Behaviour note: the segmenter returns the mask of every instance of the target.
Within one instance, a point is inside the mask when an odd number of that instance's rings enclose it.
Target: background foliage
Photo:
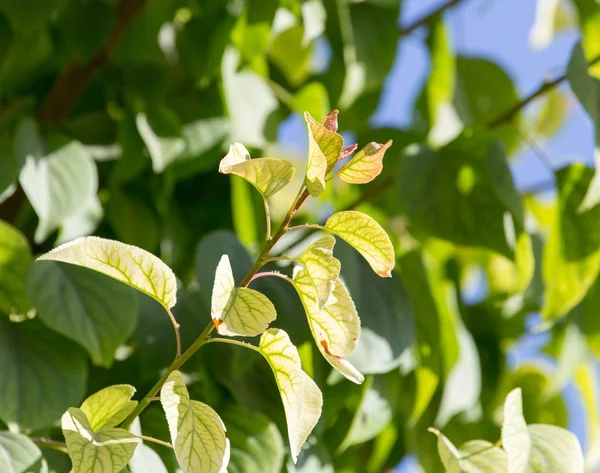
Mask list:
[[[556,133],[565,117],[566,98],[555,86],[567,82],[591,120],[600,128],[600,6],[593,0],[539,1],[543,37],[567,27],[581,30],[581,38],[563,72],[522,98],[502,66],[484,58],[456,54],[442,15],[462,2],[452,0],[410,25],[398,28],[399,0],[90,0],[0,1],[0,429],[21,433],[0,433],[0,461],[16,435],[26,434],[43,447],[27,444],[36,471],[68,472],[68,458],[48,447],[50,439],[62,441],[58,422],[64,411],[105,386],[127,382],[145,393],[170,363],[176,346],[169,321],[159,303],[102,275],[48,261],[32,265],[32,257],[79,236],[93,234],[133,244],[160,256],[180,279],[174,313],[180,324],[184,348],[189,346],[210,319],[210,298],[215,270],[221,254],[228,253],[238,284],[251,265],[264,237],[262,201],[245,181],[216,172],[230,142],[244,142],[254,156],[285,156],[277,144],[279,126],[292,115],[308,111],[319,119],[333,108],[340,109],[340,131],[360,144],[394,139],[379,180],[361,187],[335,181],[299,218],[323,223],[333,210],[359,209],[373,216],[391,235],[398,259],[392,279],[379,279],[350,247],[339,241],[335,253],[362,320],[361,342],[350,360],[368,377],[362,386],[352,385],[331,371],[311,342],[300,302],[291,287],[264,279],[256,284],[275,303],[281,325],[299,348],[304,367],[324,390],[324,415],[294,467],[284,444],[285,418],[269,369],[254,356],[226,346],[207,346],[184,367],[192,397],[213,406],[229,428],[232,472],[378,472],[395,466],[412,453],[426,472],[442,471],[430,425],[441,429],[457,446],[473,438],[500,439],[501,406],[509,390],[521,387],[526,422],[572,427],[576,420],[584,426],[580,435],[589,472],[600,471],[600,430],[597,358],[600,354],[598,310],[600,259],[600,179],[594,170],[576,162],[557,171],[551,193],[518,193],[507,163],[518,151]],[[412,124],[405,129],[375,128],[372,119],[396,55],[397,40],[422,28],[430,56],[429,74],[415,102]],[[140,418],[145,435],[169,438],[159,406],[150,406]],[[156,471],[176,472],[175,456],[165,447],[144,444]],[[519,350],[533,340],[542,346],[545,363],[517,363]],[[284,190],[272,200],[273,217],[281,221],[296,190]],[[298,242],[285,237],[279,247],[299,254],[313,236],[309,230]],[[531,102],[538,107],[532,115],[521,113]]]

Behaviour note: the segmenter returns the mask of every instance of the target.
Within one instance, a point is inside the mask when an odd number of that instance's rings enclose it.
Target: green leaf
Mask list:
[[[460,462],[460,453],[457,448],[453,445],[451,441],[435,428],[427,429],[438,437],[437,445],[438,453],[446,471],[446,473],[462,473]]]
[[[277,329],[269,329],[261,336],[259,349],[261,354],[265,357],[272,369],[281,395],[285,411],[292,458],[295,463],[302,446],[317,423],[321,414],[322,404],[322,395],[317,385],[302,369],[297,349],[291,342],[288,336],[284,331]]]
[[[383,162],[384,155],[387,150],[393,144],[391,139],[387,143],[383,144],[372,142],[368,144],[346,163],[340,170],[338,174],[343,181],[352,184],[362,184],[370,182],[380,174],[383,168]]]
[[[138,299],[136,293],[128,287],[103,275],[72,265],[65,265],[52,261],[44,261],[34,265],[30,271],[27,281],[27,291],[30,299],[36,308],[40,318],[47,326],[78,343],[87,350],[95,364],[109,367],[113,362],[116,349],[129,338],[136,326],[138,314]]]
[[[295,172],[295,168],[290,162],[272,158],[265,158],[251,159],[249,153],[245,147],[239,143],[231,145],[228,153],[221,161],[219,165],[219,172],[226,174],[234,174],[243,178],[249,182],[266,198],[271,196],[279,191],[291,181]]]
[[[343,138],[337,133],[329,130],[319,123],[306,111],[304,115],[308,128],[308,159],[306,171],[305,183],[310,193],[314,197],[318,197],[324,190],[326,185],[325,180],[326,176],[338,160],[343,146]]]
[[[149,122],[145,113],[139,113],[136,117],[136,122],[137,128],[147,148],[152,160],[153,167],[153,171],[158,174],[162,172],[174,161],[182,154],[185,148],[186,144],[184,140],[181,136],[161,136],[156,133]]]
[[[583,473],[583,456],[577,438],[571,433],[564,429],[555,426],[539,424],[534,424],[527,426],[523,417],[521,389],[517,388],[508,394],[504,408],[504,417],[502,429],[502,443],[508,459],[508,473],[541,473],[549,471],[560,473]]]
[[[142,249],[116,241],[95,237],[82,237],[71,242],[60,246],[38,258],[38,260],[48,260],[59,261],[88,268],[97,271],[129,285],[152,297],[168,309],[172,308],[176,303],[176,294],[177,286],[175,276],[170,268],[157,257]]]
[[[313,116],[324,116],[331,110],[328,92],[324,85],[320,82],[310,82],[302,87],[299,91],[294,94],[290,105],[297,114],[302,114],[306,111]],[[308,3],[323,5],[317,0],[310,0],[302,5],[304,6],[310,4]]]
[[[375,272],[382,277],[391,277],[391,271],[395,265],[395,256],[394,249],[389,237],[383,228],[371,217],[363,213],[356,211],[342,211],[334,214],[328,219],[325,225],[325,229],[331,231],[354,247],[367,261]]]
[[[600,57],[600,7],[595,0],[573,0],[577,9],[582,32],[583,39],[582,44],[586,60],[589,63]],[[589,68],[590,75],[600,80],[600,64],[597,63]]]
[[[449,439],[436,429],[430,427],[429,431],[435,434],[438,438],[438,452],[447,473],[506,473],[508,468],[507,463],[507,457],[504,451],[499,447],[495,446],[489,442],[482,440],[475,440],[467,442],[458,450]]]
[[[295,25],[287,29],[279,34],[273,39],[268,51],[269,58],[275,66],[279,69],[286,79],[293,87],[297,87],[301,85],[308,79],[311,74],[311,60],[313,53],[312,42],[304,42],[304,28],[300,25]]]
[[[132,385],[123,384],[110,386],[103,389],[88,397],[83,403],[80,408],[88,420],[91,428],[96,431],[115,427],[125,420],[130,413],[134,410],[137,405],[137,401],[130,400],[136,390]]]
[[[600,235],[597,224],[600,214],[600,203],[581,212],[581,206],[593,176],[594,172],[581,164],[574,164],[557,172],[556,176],[559,193],[556,213],[551,233],[544,249],[542,272],[545,288],[542,315],[547,320],[555,320],[563,316],[581,301],[596,278],[600,270]]]
[[[211,473],[225,473],[229,461],[230,449],[229,439],[227,439],[225,426],[216,412],[205,404],[190,399],[183,377],[179,371],[172,371],[161,390],[161,403],[165,412],[172,442],[178,462],[184,473],[202,472]]]
[[[255,290],[247,288],[236,288],[228,255],[223,255],[216,270],[211,307],[211,314],[217,330],[221,335],[234,336],[256,336],[264,332],[277,315],[274,307],[267,297]]]
[[[565,94],[558,90],[552,89],[545,100],[533,126],[533,132],[545,138],[550,138],[558,132],[564,124],[567,114],[569,103],[568,99]]]
[[[350,380],[358,384],[364,382],[364,377],[351,363],[344,359],[356,349],[360,335],[360,321],[353,302],[347,289],[340,279],[335,279],[335,287],[328,302],[320,309],[318,305],[317,293],[311,279],[306,269],[296,269],[293,279],[293,283],[297,290],[305,309],[311,332],[319,349],[326,360],[337,370]]]
[[[39,218],[39,223],[34,236],[35,243],[41,243],[64,222],[64,220],[74,214],[87,200],[89,196],[96,193],[98,182],[97,169],[90,154],[81,143],[74,141],[66,141],[62,136],[50,136],[43,142],[37,130],[37,126],[32,119],[26,119],[20,124],[15,137],[15,153],[22,166],[19,179],[25,193]],[[46,148],[53,151],[46,153]]]
[[[230,183],[231,187],[231,206],[233,225],[236,234],[240,240],[248,249],[253,250],[257,249],[262,240],[260,234],[259,226],[262,222],[264,205],[262,196],[258,197],[249,183],[241,179],[233,178]]]
[[[67,449],[73,465],[73,473],[116,473],[126,466],[132,457],[139,442],[138,438],[126,430],[117,428],[109,428],[96,431],[91,427],[87,418],[83,411],[77,408],[69,408],[61,418],[61,426],[67,445]]]
[[[7,223],[0,221],[0,310],[8,314],[17,314],[24,315],[31,307],[25,291],[25,281],[27,273],[32,261],[31,252],[26,238],[16,229]]]
[[[13,428],[19,428],[23,431],[35,430],[52,425],[69,406],[77,405],[84,395],[87,375],[86,354],[73,343],[50,330],[37,320],[32,320],[19,323],[12,323],[0,316],[0,369],[3,381],[0,385],[0,419]]]
[[[335,237],[327,235],[323,237],[308,247],[299,258],[305,270],[305,274],[310,280],[316,291],[317,306],[319,310],[325,305],[336,285],[336,281],[339,277],[341,265],[339,261],[333,257],[333,248],[335,244]]]
[[[231,459],[228,468],[229,473],[280,473],[285,454],[283,439],[276,425],[265,416],[254,412],[249,412],[239,406],[233,406],[223,413],[223,418],[228,428],[228,434],[231,444]]]
[[[48,473],[48,467],[40,449],[27,437],[21,434],[10,432],[0,432],[0,471],[8,473]]]

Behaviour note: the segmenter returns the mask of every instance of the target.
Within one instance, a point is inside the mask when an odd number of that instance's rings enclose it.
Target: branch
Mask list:
[[[422,26],[426,25],[434,19],[438,15],[449,9],[459,5],[458,4],[463,0],[450,0],[445,3],[441,5],[437,8],[426,14],[421,18],[417,20],[413,23],[407,26],[402,28],[399,33],[401,37],[402,36],[410,34],[415,30]]]
[[[72,60],[58,77],[42,104],[38,113],[38,117],[40,121],[57,123],[67,118],[71,110],[84,93],[97,70],[105,64],[113,53],[125,32],[144,7],[146,0],[120,0],[116,6],[116,23],[109,36],[101,46],[85,64],[81,65]]]

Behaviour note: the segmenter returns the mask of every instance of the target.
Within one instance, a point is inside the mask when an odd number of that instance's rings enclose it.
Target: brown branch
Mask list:
[[[402,36],[410,34],[415,30],[422,26],[426,25],[434,19],[438,15],[449,9],[450,9],[458,5],[462,0],[450,0],[435,9],[425,15],[411,24],[407,26],[402,28],[399,33],[401,37]]]
[[[58,77],[52,87],[41,106],[38,115],[39,121],[57,123],[67,118],[71,110],[84,93],[94,75],[110,58],[127,29],[145,6],[145,0],[120,0],[116,6],[116,21],[115,26],[106,40],[85,64],[80,64],[75,61],[71,61]]]

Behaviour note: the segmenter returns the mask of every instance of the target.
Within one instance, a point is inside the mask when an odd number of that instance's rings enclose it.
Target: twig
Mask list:
[[[415,30],[422,26],[426,25],[433,20],[436,16],[445,11],[458,5],[462,0],[450,0],[435,9],[425,15],[411,24],[407,26],[402,28],[399,33],[401,37],[402,36],[410,34]]]
[[[65,442],[59,441],[46,437],[32,437],[29,439],[37,445],[43,446],[57,450],[67,454],[67,448]]]

